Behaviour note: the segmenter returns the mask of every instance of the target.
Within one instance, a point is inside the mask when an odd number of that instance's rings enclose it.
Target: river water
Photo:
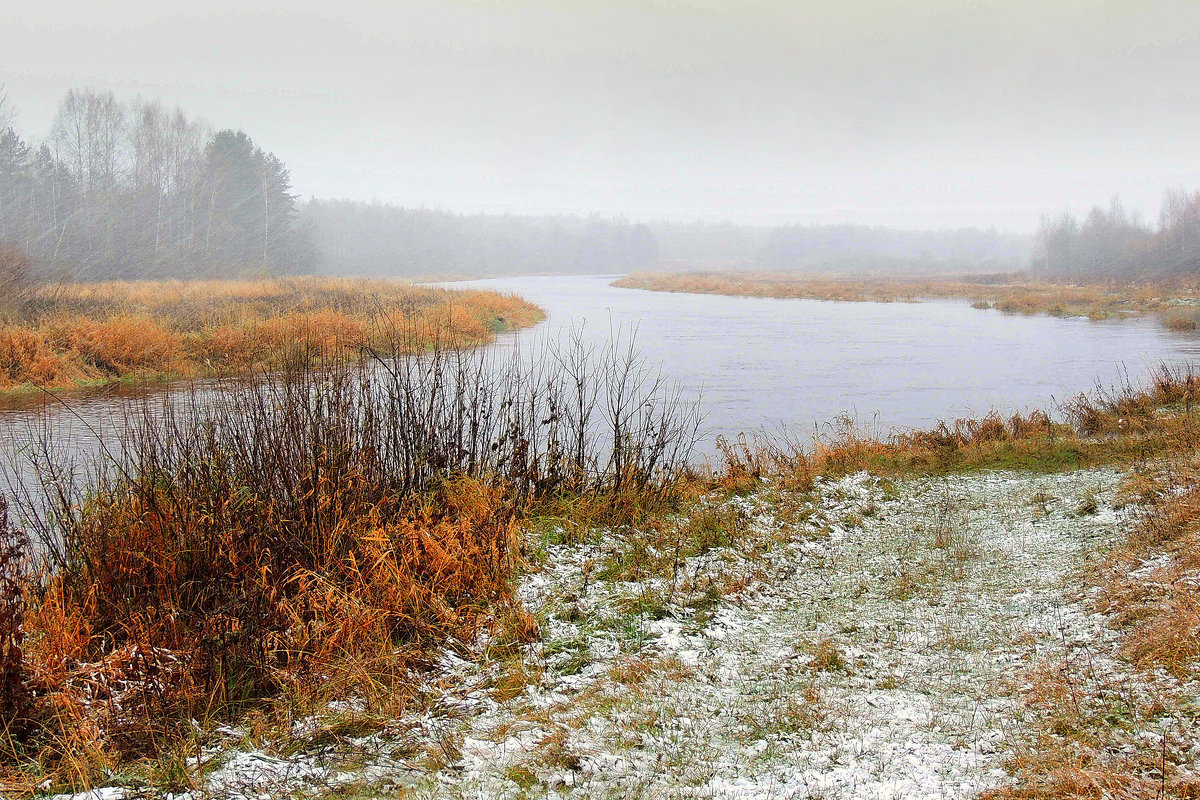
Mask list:
[[[786,429],[803,439],[843,414],[880,434],[998,410],[1005,413],[1043,408],[1099,385],[1111,388],[1128,380],[1139,384],[1158,364],[1181,365],[1200,359],[1200,336],[1163,330],[1154,319],[1096,321],[1012,315],[973,309],[965,302],[857,303],[662,293],[610,287],[611,276],[501,278],[452,284],[517,293],[547,310],[547,319],[535,328],[505,336],[493,346],[498,349],[517,347],[535,357],[542,345],[579,329],[589,343],[603,347],[618,331],[627,337],[633,330],[638,348],[690,397],[698,397],[705,420],[702,451],[710,452],[715,435]],[[98,450],[97,439],[113,440],[125,410],[140,394],[116,389],[53,403],[0,411],[0,472],[29,478],[20,450],[49,436],[61,447],[81,454]]]
[[[1008,412],[1046,408],[1097,386],[1112,387],[1131,380],[1137,386],[1160,364],[1183,365],[1200,359],[1200,336],[1168,331],[1151,318],[1097,321],[1080,318],[1007,315],[999,311],[972,309],[968,302],[939,300],[920,303],[859,303],[667,293],[611,287],[612,276],[500,278],[453,284],[516,293],[546,309],[549,317],[539,327],[507,338],[537,345],[538,337],[553,338],[581,325],[587,338],[598,345],[610,340],[613,329],[635,329],[639,349],[689,392],[699,393],[709,435],[787,428],[804,435],[844,414],[883,433],[996,411]]]

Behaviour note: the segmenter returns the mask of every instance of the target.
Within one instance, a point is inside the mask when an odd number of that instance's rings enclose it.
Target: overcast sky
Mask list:
[[[1000,2],[909,0],[602,2],[410,2],[406,0],[248,0],[85,2],[14,3],[0,25],[0,71],[24,134],[38,140],[48,132],[59,97],[72,85],[112,89],[122,97],[157,97],[221,127],[240,127],[290,166],[297,191],[306,196],[372,199],[464,211],[622,213],[633,218],[720,219],[749,222],[860,222],[915,226],[992,225],[1017,230],[1033,229],[1040,211],[1105,202],[1114,192],[1152,219],[1165,186],[1200,188],[1200,4],[1191,0],[1004,0]]]

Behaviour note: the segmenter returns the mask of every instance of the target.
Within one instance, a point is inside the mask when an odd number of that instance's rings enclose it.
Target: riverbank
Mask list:
[[[610,531],[593,543],[545,545],[544,561],[522,583],[519,593],[542,627],[542,640],[514,652],[443,653],[415,709],[396,719],[379,719],[366,708],[342,708],[300,721],[301,745],[291,754],[278,742],[255,748],[244,729],[232,729],[203,790],[218,797],[285,796],[312,789],[320,796],[509,797],[709,797],[966,798],[1012,783],[1005,767],[1024,745],[1022,686],[1034,665],[1064,657],[1086,642],[1106,668],[1113,635],[1072,591],[1068,578],[1094,551],[1116,540],[1122,513],[1113,509],[1118,472],[1102,469],[1038,476],[1008,473],[884,482],[863,473],[818,483],[804,495],[765,486],[747,496],[708,498],[708,513],[722,515],[738,530],[735,541],[680,561],[670,574],[639,571],[630,564],[640,547],[635,538]],[[1094,501],[1096,512],[1077,517],[1076,507]]]
[[[1200,479],[1194,457],[1200,438],[1200,382],[1190,375],[1164,373],[1144,391],[1080,400],[1064,410],[1065,424],[1038,415],[957,423],[880,442],[844,426],[807,451],[763,443],[724,442],[724,462],[707,475],[681,475],[669,494],[629,495],[614,505],[601,494],[556,493],[515,516],[521,557],[503,569],[513,582],[490,610],[468,602],[471,621],[395,674],[384,660],[322,663],[327,680],[315,694],[294,691],[223,720],[215,718],[163,753],[110,763],[107,798],[188,791],[191,797],[310,796],[458,796],[973,797],[981,792],[1014,797],[1188,796],[1200,786],[1198,627],[1200,623]],[[485,517],[449,515],[438,524],[478,526]],[[468,509],[461,484],[453,507]]]
[[[686,272],[678,273],[633,273],[614,282],[613,286],[663,292],[694,293],[757,297],[810,299],[849,302],[916,302],[932,298],[968,299],[976,309],[997,309],[1005,313],[1087,317],[1098,321],[1154,312],[1166,327],[1176,330],[1195,330],[1200,316],[1200,297],[1194,286],[1181,285],[1171,286],[1148,284],[1115,286],[1099,285],[1068,285],[1029,281],[1013,281],[1001,276],[986,282],[962,279],[904,278],[855,278],[836,276],[808,276],[789,273],[746,272]]]
[[[0,402],[47,388],[57,391],[93,387],[114,382],[166,382],[173,379],[253,374],[301,359],[320,361],[359,356],[366,348],[387,354],[421,352],[435,345],[446,348],[472,347],[492,342],[497,333],[527,327],[541,320],[544,312],[520,298],[493,292],[434,289],[391,281],[312,277],[265,280],[119,282],[44,286],[0,309]]]

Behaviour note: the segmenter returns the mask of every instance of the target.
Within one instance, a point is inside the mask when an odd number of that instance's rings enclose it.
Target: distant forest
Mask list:
[[[343,200],[311,200],[300,214],[301,227],[315,244],[320,271],[341,274],[417,276],[443,275],[467,275],[476,276],[549,273],[592,273],[621,272],[653,265],[660,255],[656,238],[647,225],[599,217],[472,215]]]
[[[0,94],[0,240],[23,251],[42,272],[84,280],[178,276],[204,277],[308,271],[314,266],[312,249],[295,223],[296,203],[287,168],[276,156],[259,148],[243,131],[211,131],[204,121],[189,119],[180,109],[168,110],[156,101],[119,102],[111,92],[71,90],[61,100],[48,138],[39,144],[25,141],[12,127],[12,113]]]
[[[1187,192],[1181,188],[1165,191],[1157,226],[1146,224],[1128,212],[1116,197],[1111,201],[1108,208],[1094,207],[1081,222],[1069,211],[1043,217],[1036,238],[1036,246],[1031,265],[1034,272],[1060,282],[1131,279],[1153,281],[1200,276],[1200,192]]]
[[[1200,192],[1167,191],[1157,227],[1142,223],[1115,200],[1106,208],[1095,207],[1081,222],[1068,212],[1044,218],[1035,237],[972,228],[917,231],[858,225],[752,226],[727,223],[634,222],[619,218],[464,214],[345,200],[298,201],[285,163],[241,131],[219,130],[153,100],[119,101],[112,93],[77,88],[63,96],[48,136],[41,142],[26,141],[15,129],[13,112],[0,86],[0,252],[22,252],[41,274],[83,280],[177,277],[217,277],[311,273],[405,276],[600,273],[697,267],[878,273],[985,273],[1030,271],[1058,281],[1151,279],[1200,274]]]
[[[341,273],[415,275],[449,274],[596,273],[688,267],[758,268],[868,272],[989,272],[1022,270],[1027,266],[1031,245],[1030,237],[985,230],[905,231],[887,228],[850,225],[762,227],[721,223],[633,222],[601,217],[466,215],[361,202],[313,200],[301,212],[302,227],[315,244],[320,270]]]

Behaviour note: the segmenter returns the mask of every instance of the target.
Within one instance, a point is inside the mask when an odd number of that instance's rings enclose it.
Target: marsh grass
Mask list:
[[[1179,331],[1195,330],[1197,324],[1192,316],[1171,310],[1176,304],[1196,301],[1196,283],[1182,280],[1159,284],[1133,284],[1127,283],[1068,285],[1031,280],[1026,276],[1001,276],[985,281],[971,280],[969,275],[959,279],[901,278],[865,278],[836,275],[781,273],[747,271],[739,272],[633,273],[614,282],[614,286],[658,291],[852,302],[919,302],[926,299],[949,298],[970,300],[973,308],[981,310],[995,309],[1008,314],[1046,314],[1054,316],[1084,316],[1094,320],[1114,319],[1155,311],[1166,328]]]
[[[135,376],[151,379],[254,373],[306,358],[317,363],[342,359],[370,350],[394,355],[477,345],[491,341],[497,332],[525,327],[542,319],[541,310],[517,297],[482,291],[456,291],[419,287],[397,282],[314,277],[250,281],[159,281],[37,286],[0,308],[0,393],[32,386],[59,388]]]
[[[496,646],[513,650],[539,635],[533,619],[514,604],[513,584],[523,557],[519,526],[548,507],[581,506],[590,519],[621,519],[671,505],[699,423],[693,410],[629,348],[597,354],[574,343],[547,362],[440,349],[420,356],[327,364],[319,371],[306,359],[262,380],[184,404],[146,400],[127,418],[119,449],[93,471],[75,471],[47,446],[33,455],[44,485],[18,489],[19,516],[38,543],[41,565],[4,611],[25,639],[20,664],[31,692],[30,707],[5,712],[23,726],[0,754],[6,773],[19,788],[49,777],[54,785],[84,787],[124,765],[172,752],[200,727],[260,710],[287,719],[347,695],[395,711],[411,693],[429,650],[449,641],[469,641],[490,624]]]

